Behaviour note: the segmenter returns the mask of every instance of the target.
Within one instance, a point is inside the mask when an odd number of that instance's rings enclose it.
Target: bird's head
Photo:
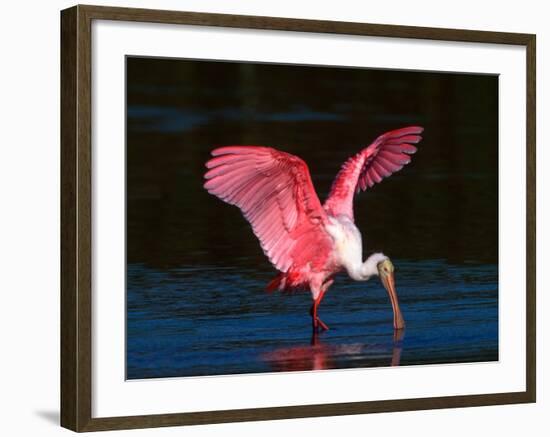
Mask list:
[[[389,296],[392,305],[394,316],[393,324],[395,329],[402,329],[406,326],[399,306],[394,277],[394,268],[393,264],[389,258],[387,258],[377,264],[378,273],[381,281]]]

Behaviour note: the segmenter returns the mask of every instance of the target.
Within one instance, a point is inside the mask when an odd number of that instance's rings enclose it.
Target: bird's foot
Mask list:
[[[313,331],[316,332],[325,331],[329,330],[329,328],[317,315],[317,310],[315,304],[310,308],[310,315],[312,319],[312,323]]]
[[[318,323],[320,328],[324,331],[330,330],[329,329],[328,325],[327,325],[319,318],[317,318]]]
[[[319,317],[315,317],[317,318],[313,319],[313,327],[314,331],[320,332],[321,331],[325,331],[329,330],[329,328]]]

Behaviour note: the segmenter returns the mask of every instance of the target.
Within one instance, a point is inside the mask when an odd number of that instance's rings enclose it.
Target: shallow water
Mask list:
[[[311,301],[309,293],[283,294],[262,291],[271,275],[241,268],[223,268],[208,266],[156,270],[140,264],[128,266],[128,379],[136,378],[224,374],[437,363],[487,361],[498,360],[497,301],[497,266],[451,266],[440,260],[422,261],[396,260],[396,276],[401,304],[407,326],[401,339],[394,339],[391,305],[385,291],[377,280],[358,284],[343,276],[337,280],[322,302],[319,313],[331,329],[317,336],[316,346],[311,345],[311,330],[308,312]]]
[[[498,359],[498,207],[497,78],[486,76],[248,65],[128,58],[127,169],[127,375],[128,379],[361,367],[490,361]],[[378,279],[360,283],[339,275],[320,306],[320,316],[332,329],[312,338],[309,311],[311,300],[309,292],[290,294],[268,293],[263,289],[276,273],[264,256],[257,241],[238,209],[223,203],[202,189],[204,166],[211,150],[218,145],[253,144],[272,146],[299,155],[308,163],[318,195],[323,200],[341,163],[383,132],[412,124],[424,125],[426,132],[411,165],[355,198],[356,224],[363,234],[365,255],[380,250],[390,256],[396,268],[396,285],[407,327],[399,336],[393,335],[391,303]]]

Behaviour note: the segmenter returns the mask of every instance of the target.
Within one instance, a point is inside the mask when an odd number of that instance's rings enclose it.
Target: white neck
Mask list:
[[[378,264],[385,260],[389,258],[382,253],[374,253],[367,258],[367,260],[362,263],[361,262],[355,263],[348,268],[348,273],[351,278],[358,281],[364,281],[370,279],[371,276],[378,276]]]
[[[382,253],[375,253],[368,257],[366,261],[362,263],[362,238],[361,234],[351,219],[345,216],[339,216],[337,217],[329,217],[329,223],[325,228],[334,240],[334,244],[340,265],[346,269],[350,277],[355,280],[362,281],[368,280],[372,275],[378,275],[378,264],[388,258]]]

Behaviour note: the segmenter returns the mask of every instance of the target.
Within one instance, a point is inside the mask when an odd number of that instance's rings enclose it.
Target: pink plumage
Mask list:
[[[371,187],[383,179],[400,170],[411,161],[410,155],[418,150],[411,144],[417,144],[421,139],[423,128],[414,126],[388,132],[380,136],[369,146],[347,160],[333,182],[330,193],[325,202],[324,207],[329,214],[334,215],[344,214],[353,219],[353,198],[355,193]]]
[[[315,266],[323,264],[331,244],[330,239],[323,228],[328,218],[315,192],[306,163],[296,156],[267,147],[247,146],[229,146],[216,149],[212,151],[213,158],[207,162],[207,168],[205,188],[211,193],[230,204],[238,206],[252,227],[253,231],[260,241],[263,251],[275,267],[282,272],[310,263]]]
[[[317,316],[317,307],[337,272],[346,269],[352,278],[362,280],[362,270],[369,270],[368,260],[360,267],[355,260],[348,259],[351,248],[342,247],[348,239],[360,248],[361,242],[353,222],[353,198],[355,193],[373,186],[397,171],[410,162],[410,155],[416,152],[415,146],[421,139],[422,127],[412,126],[388,132],[380,136],[370,145],[346,161],[337,175],[323,207],[314,189],[307,164],[301,159],[291,154],[267,147],[253,146],[229,146],[217,148],[211,152],[212,158],[206,163],[205,188],[212,194],[230,204],[238,206],[251,226],[269,260],[281,273],[268,285],[268,289],[285,289],[310,288],[313,298],[312,317],[314,328],[329,329]],[[397,298],[393,289],[394,327],[404,327],[397,303]],[[349,237],[341,237],[341,233],[349,233]],[[387,285],[389,294],[392,286]]]

